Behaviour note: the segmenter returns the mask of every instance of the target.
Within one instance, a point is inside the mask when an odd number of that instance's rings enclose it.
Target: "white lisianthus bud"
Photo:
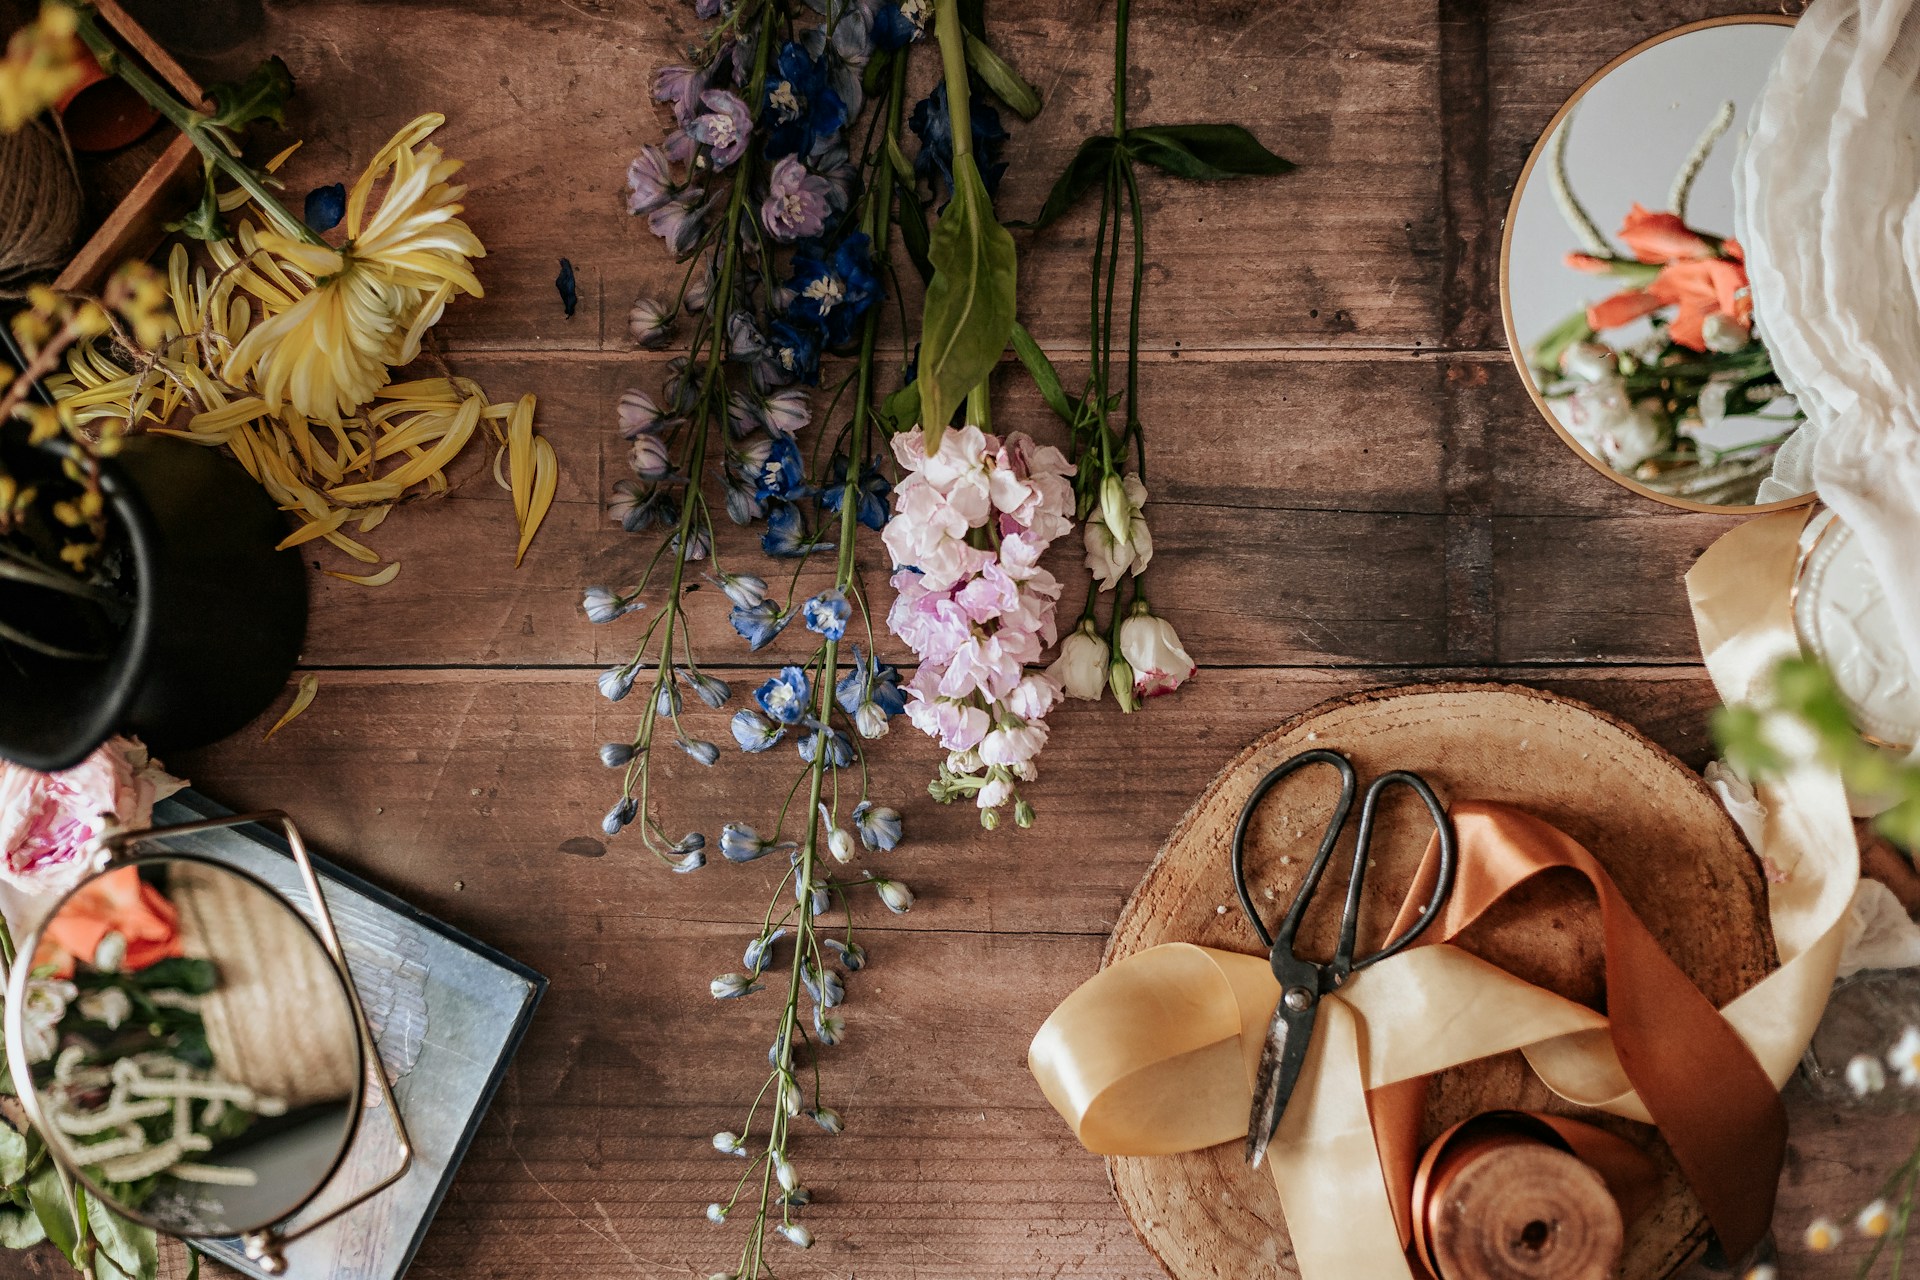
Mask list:
[[[1114,540],[1118,542],[1126,542],[1132,510],[1122,477],[1116,473],[1109,473],[1103,481],[1100,494],[1101,517]]]
[[[1656,401],[1632,402],[1621,379],[1615,375],[1584,385],[1567,398],[1569,429],[1587,449],[1603,458],[1615,471],[1628,472],[1668,447],[1672,428]]]
[[[1063,641],[1058,657],[1047,669],[1047,675],[1061,685],[1067,696],[1085,700],[1099,700],[1106,685],[1109,651],[1107,643],[1095,630],[1090,620],[1085,620]]]
[[[804,1225],[796,1223],[785,1223],[778,1228],[779,1233],[792,1243],[802,1249],[810,1248],[814,1242],[814,1236]]]
[[[1134,670],[1123,655],[1115,654],[1108,670],[1108,684],[1123,713],[1130,713],[1138,710],[1139,704],[1134,692]]]
[[[1197,667],[1182,645],[1171,624],[1151,613],[1145,600],[1136,600],[1130,615],[1121,625],[1119,643],[1122,654],[1133,670],[1133,691],[1144,698],[1172,692],[1193,675]]]
[[[1149,494],[1138,476],[1129,474],[1122,481],[1109,476],[1102,489],[1101,519],[1088,521],[1084,533],[1087,566],[1103,590],[1111,589],[1129,572],[1137,574],[1144,572],[1153,556],[1152,539],[1143,511]],[[1117,532],[1113,520],[1116,508],[1109,505],[1109,497],[1117,492],[1117,511],[1125,517]]]
[[[1703,323],[1703,341],[1709,351],[1719,353],[1731,353],[1743,349],[1751,339],[1751,326],[1723,312],[1717,312],[1708,316]]]
[[[1565,375],[1583,382],[1597,382],[1617,372],[1617,356],[1610,348],[1596,342],[1583,342],[1570,345],[1561,355],[1560,368]]]
[[[1884,1090],[1886,1082],[1885,1072],[1879,1061],[1870,1055],[1860,1054],[1850,1059],[1845,1068],[1845,1080],[1852,1091],[1859,1097]]]

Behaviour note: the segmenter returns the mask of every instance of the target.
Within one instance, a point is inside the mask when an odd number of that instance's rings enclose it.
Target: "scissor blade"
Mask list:
[[[1277,1006],[1264,1042],[1255,1081],[1246,1147],[1246,1157],[1250,1165],[1257,1168],[1262,1162],[1300,1075],[1314,1023],[1317,1004],[1300,1011],[1290,1010],[1283,1004]]]

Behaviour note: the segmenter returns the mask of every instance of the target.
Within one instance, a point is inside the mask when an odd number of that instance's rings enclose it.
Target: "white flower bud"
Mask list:
[[[797,1173],[794,1166],[784,1156],[775,1154],[774,1159],[774,1173],[783,1190],[790,1191],[798,1184]]]
[[[1838,1245],[1842,1237],[1841,1229],[1831,1218],[1822,1216],[1814,1219],[1805,1230],[1804,1239],[1806,1246],[1811,1252],[1820,1253],[1830,1252]]]
[[[1886,1235],[1893,1225],[1893,1213],[1885,1199],[1876,1199],[1861,1210],[1855,1220],[1855,1227],[1861,1234],[1870,1238],[1878,1238]]]
[[[829,851],[836,861],[844,864],[852,861],[855,853],[854,842],[849,832],[843,828],[833,827],[828,832],[827,842]]]
[[[725,1223],[728,1215],[727,1208],[716,1202],[708,1205],[705,1212],[707,1219],[716,1225]]]
[[[870,701],[861,704],[855,714],[856,729],[863,738],[871,740],[883,737],[888,733],[890,727],[888,717],[882,708],[876,703]]]
[[[796,1223],[785,1223],[778,1228],[779,1233],[792,1243],[802,1249],[810,1248],[814,1242],[814,1236],[804,1225]]]
[[[746,1154],[744,1144],[740,1136],[730,1131],[721,1131],[712,1136],[712,1146],[720,1153],[744,1156]]]
[[[1878,1060],[1870,1055],[1860,1054],[1850,1059],[1845,1068],[1845,1082],[1858,1097],[1881,1091],[1886,1085],[1885,1071]]]
[[[914,901],[914,895],[908,886],[895,880],[877,879],[872,882],[881,900],[888,910],[896,914],[904,914],[910,909]]]

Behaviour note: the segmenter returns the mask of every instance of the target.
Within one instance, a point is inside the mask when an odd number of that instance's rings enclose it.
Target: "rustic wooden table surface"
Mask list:
[[[1157,1277],[1112,1198],[1102,1162],[1076,1147],[1024,1070],[1025,1043],[1051,1006],[1093,971],[1116,912],[1176,818],[1236,749],[1289,714],[1354,688],[1444,678],[1523,680],[1584,699],[1627,719],[1698,766],[1713,695],[1700,667],[1680,576],[1731,520],[1664,509],[1601,480],[1537,419],[1502,347],[1496,268],[1505,202],[1537,132],[1587,74],[1635,41],[1685,21],[1742,8],[1739,0],[1578,4],[1396,0],[1139,0],[1131,109],[1139,122],[1237,119],[1301,166],[1293,176],[1220,189],[1151,182],[1144,408],[1153,451],[1156,606],[1176,622],[1203,669],[1192,685],[1131,719],[1079,703],[1058,714],[1031,833],[991,833],[922,794],[937,751],[903,727],[880,750],[877,789],[905,809],[910,840],[890,861],[920,894],[911,916],[864,920],[874,964],[858,977],[828,1081],[848,1132],[803,1140],[818,1246],[776,1255],[785,1277]],[[633,351],[624,316],[635,294],[667,285],[670,264],[621,199],[626,160],[661,131],[646,85],[697,25],[680,0],[235,0],[187,7],[156,25],[209,77],[278,51],[301,86],[290,130],[307,139],[289,189],[350,177],[394,128],[422,110],[445,111],[447,151],[468,161],[469,219],[488,245],[485,301],[455,304],[440,329],[446,361],[502,397],[533,390],[562,464],[559,498],[523,569],[512,570],[510,500],[477,471],[446,501],[400,511],[375,538],[404,564],[397,583],[375,591],[316,576],[306,665],[321,681],[313,709],[265,746],[257,729],[175,764],[228,805],[291,807],[326,854],[550,975],[553,988],[412,1270],[419,1280],[682,1276],[727,1269],[739,1237],[701,1218],[731,1169],[706,1143],[763,1077],[767,1008],[709,999],[706,978],[733,967],[775,873],[766,863],[669,876],[635,844],[597,836],[613,788],[592,749],[629,731],[592,684],[627,636],[583,621],[579,588],[630,576],[641,546],[605,521],[604,494],[624,466],[611,406],[627,385],[658,386],[664,356]],[[1002,211],[1028,214],[1078,141],[1109,115],[1109,5],[1087,0],[991,4],[995,41],[1046,97],[1042,118],[1013,132]],[[1858,1202],[1910,1135],[1818,1107],[1797,1086],[1778,1226],[1792,1277],[1852,1273],[1796,1256],[1807,1217]],[[1092,220],[1084,214],[1022,244],[1024,321],[1072,375],[1087,345],[1079,301]],[[730,757],[720,769],[666,760],[666,821],[704,829],[759,816],[788,762]],[[718,606],[695,607],[704,655],[743,655]],[[1038,399],[1007,378],[1000,424],[1041,428]],[[551,282],[562,254],[579,270],[580,313],[563,319]],[[723,674],[749,686],[780,649]]]

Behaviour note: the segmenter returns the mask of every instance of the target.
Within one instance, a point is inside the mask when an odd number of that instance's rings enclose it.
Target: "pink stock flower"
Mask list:
[[[44,774],[0,760],[0,878],[34,896],[61,894],[80,880],[89,869],[85,855],[91,842],[110,828],[139,828],[150,824],[153,803],[181,786],[151,762],[144,747],[135,739],[113,738],[71,769]]]
[[[943,799],[969,794],[984,811],[1018,800],[1016,783],[1037,776],[1032,761],[1048,739],[1044,718],[1063,696],[1059,684],[1046,675],[1026,673],[1057,637],[1055,610],[1063,585],[1038,563],[1048,544],[1073,526],[1073,466],[1060,451],[1017,432],[1001,440],[970,425],[945,432],[932,456],[919,433],[903,433],[892,440],[896,459],[907,475],[894,491],[895,515],[882,534],[894,562],[897,597],[887,619],[893,632],[912,646],[922,663],[907,687],[911,721],[951,752],[934,789]],[[1021,801],[1014,816],[1023,825],[1031,821],[1031,809]],[[991,523],[996,538],[977,535]]]

